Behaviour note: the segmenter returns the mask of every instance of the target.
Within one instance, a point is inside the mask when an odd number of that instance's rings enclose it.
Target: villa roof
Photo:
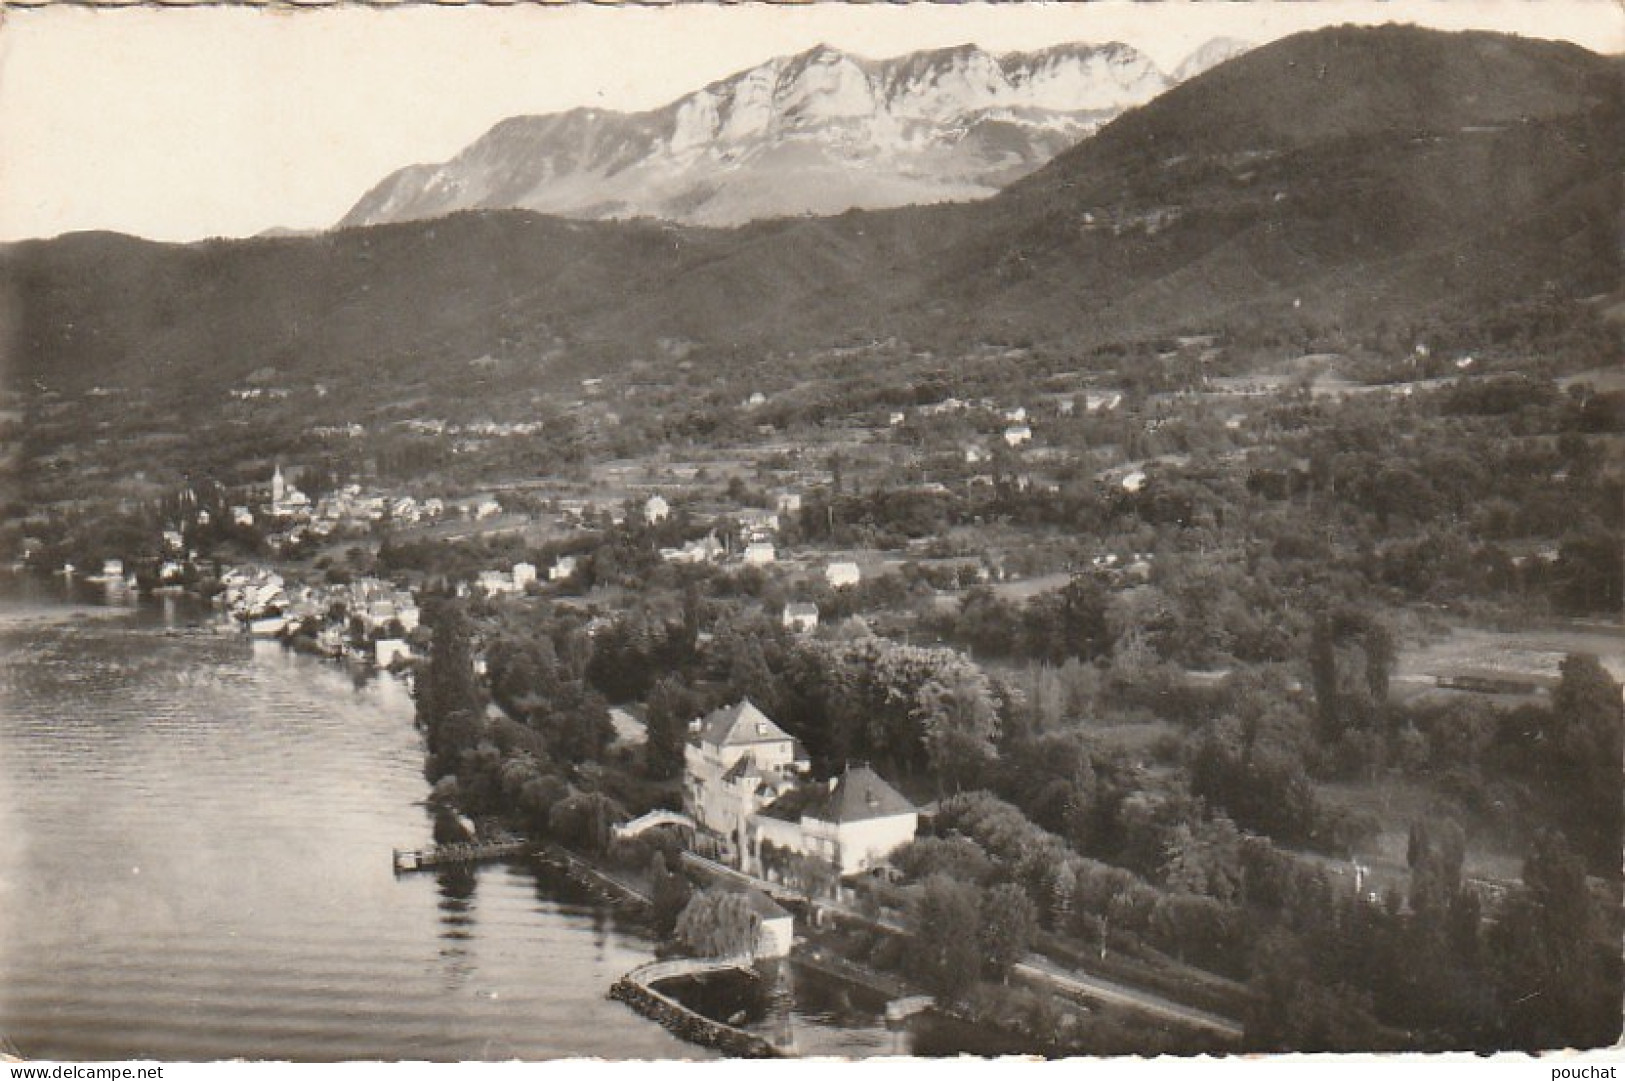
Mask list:
[[[761,811],[766,815],[792,822],[807,818],[839,824],[917,813],[917,809],[902,795],[868,766],[851,766],[832,784],[808,785],[787,793]]]
[[[736,746],[785,741],[793,739],[747,699],[742,699],[739,703],[714,710],[701,721],[699,737],[702,742],[716,746]]]

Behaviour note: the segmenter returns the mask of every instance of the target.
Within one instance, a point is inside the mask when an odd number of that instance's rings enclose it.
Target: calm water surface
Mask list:
[[[210,612],[178,598],[136,606],[88,592],[72,605],[41,587],[0,580],[0,1032],[29,1057],[71,1059],[447,1060],[585,1057],[645,1059],[714,1057],[604,997],[616,978],[654,955],[649,934],[549,869],[519,863],[395,877],[390,849],[427,844],[432,834],[410,695],[393,676],[368,677],[243,636],[204,629]],[[920,1017],[899,1031],[885,1027],[882,998],[787,969],[774,1009],[751,1024],[802,1055],[998,1053],[985,1034]]]
[[[616,977],[652,956],[652,940],[559,878],[525,866],[494,866],[443,875],[392,875],[389,850],[430,840],[420,744],[406,687],[389,676],[358,682],[342,668],[231,635],[182,633],[198,613],[174,602],[131,612],[56,604],[37,595],[0,599],[0,1032],[29,1057],[199,1060],[232,1057],[314,1060],[378,1059],[693,1058],[707,1055],[603,996]]]

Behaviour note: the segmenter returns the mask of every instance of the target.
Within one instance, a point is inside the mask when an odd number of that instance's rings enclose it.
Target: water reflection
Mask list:
[[[465,939],[470,937],[470,929],[473,925],[474,898],[477,885],[477,876],[473,868],[461,865],[448,865],[437,870],[435,876],[439,898],[438,907],[442,929],[439,937],[446,939]]]

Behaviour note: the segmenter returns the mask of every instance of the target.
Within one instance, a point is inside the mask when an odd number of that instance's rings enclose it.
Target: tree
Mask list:
[[[1023,612],[1028,655],[1058,664],[1069,658],[1091,660],[1109,652],[1112,644],[1108,619],[1109,597],[1104,587],[1092,577],[1078,575],[1063,589],[1032,597]]]
[[[997,705],[990,681],[980,669],[965,662],[940,667],[915,690],[918,722],[923,732],[929,763],[940,784],[944,782],[956,790],[968,783],[975,783],[982,768],[995,757],[994,743],[1000,730]]]
[[[759,937],[760,919],[742,892],[713,887],[694,895],[678,917],[675,927],[676,936],[698,956],[727,957],[752,954]]]
[[[918,978],[940,999],[953,1000],[971,986],[979,966],[978,936],[981,916],[978,889],[937,874],[926,880],[914,905],[911,936],[913,946],[912,965]]]
[[[591,853],[602,853],[609,847],[613,824],[626,816],[621,808],[602,793],[574,793],[555,803],[549,814],[549,830],[552,836],[567,846]]]
[[[1241,860],[1241,836],[1234,823],[1227,817],[1221,815],[1193,826],[1187,822],[1178,823],[1168,835],[1164,850],[1166,859],[1161,869],[1162,882],[1172,891],[1210,897],[1228,904],[1239,896],[1244,875]]]
[[[1007,982],[1010,969],[1026,955],[1037,932],[1038,923],[1036,907],[1026,891],[1016,884],[1003,883],[985,892],[981,897],[978,939],[981,946],[985,966],[999,977],[1002,982]]]
[[[1410,905],[1421,919],[1438,919],[1448,912],[1461,893],[1461,877],[1465,851],[1465,836],[1460,826],[1452,820],[1447,819],[1442,822],[1430,823],[1424,820],[1415,821],[1410,828],[1407,852],[1407,861],[1411,871]]]
[[[993,866],[986,853],[975,841],[962,836],[944,837],[922,836],[903,844],[892,854],[891,861],[907,879],[918,881],[939,873],[960,882],[982,883],[992,876]]]
[[[652,854],[649,872],[651,887],[651,921],[659,935],[670,935],[674,933],[679,918],[690,902],[693,892],[688,880],[681,874],[669,870],[663,853],[657,850]]]
[[[1554,583],[1557,602],[1565,610],[1579,615],[1597,612],[1618,613],[1625,600],[1625,570],[1620,559],[1621,539],[1617,531],[1598,529],[1564,539],[1560,550]]]
[[[778,683],[768,662],[760,640],[756,636],[740,635],[733,644],[728,673],[728,683],[734,699],[749,698],[770,716],[778,714]]]
[[[510,709],[521,710],[527,703],[549,697],[558,687],[557,658],[551,639],[542,633],[520,637],[503,637],[493,644],[488,653],[488,676],[493,697]]]
[[[428,663],[417,691],[417,719],[425,734],[429,758],[427,770],[432,780],[454,772],[463,751],[473,749],[483,735],[483,699],[473,667],[470,626],[460,604],[448,601],[430,607],[426,620],[433,634]]]
[[[1508,902],[1491,933],[1490,942],[1497,979],[1503,1045],[1533,1050],[1557,1047],[1593,1047],[1611,1043],[1618,1037],[1621,966],[1616,936],[1595,937],[1594,917],[1582,861],[1559,832],[1542,831],[1523,867],[1524,893]]]
[[[1372,1050],[1376,1027],[1369,996],[1344,984],[1327,985],[1316,980],[1305,945],[1292,936],[1277,932],[1259,948],[1253,985],[1255,995],[1246,1019],[1247,1044],[1253,1049],[1274,1052],[1324,1052]]]
[[[1562,662],[1560,683],[1553,693],[1545,781],[1558,806],[1564,831],[1580,848],[1590,864],[1600,872],[1618,873],[1625,823],[1622,819],[1622,805],[1625,801],[1625,776],[1620,767],[1625,719],[1622,715],[1621,689],[1593,655],[1570,655]]]
[[[839,872],[835,865],[825,859],[809,853],[794,852],[789,856],[786,869],[788,882],[809,901],[834,894],[840,882]]]
[[[1318,812],[1314,791],[1296,747],[1267,723],[1247,725],[1233,717],[1221,717],[1203,728],[1191,757],[1191,793],[1225,810],[1237,825],[1286,841],[1300,842],[1315,839]]]
[[[682,771],[690,721],[700,714],[700,702],[684,681],[676,676],[666,676],[656,682],[646,701],[647,741],[645,745],[645,767],[650,776],[659,779],[675,777]]]
[[[532,723],[547,737],[549,745],[558,756],[573,763],[599,760],[615,736],[607,705],[601,695],[576,681],[560,683],[552,698],[535,706],[531,714]]]

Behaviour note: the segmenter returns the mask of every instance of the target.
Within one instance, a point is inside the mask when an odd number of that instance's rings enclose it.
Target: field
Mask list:
[[[1399,656],[1393,682],[1398,693],[1415,693],[1435,686],[1438,676],[1470,671],[1556,679],[1563,657],[1573,652],[1594,654],[1615,679],[1625,680],[1625,627],[1598,623],[1548,627],[1508,632],[1482,628],[1456,627],[1448,635],[1403,650]]]
[[[1373,815],[1381,825],[1378,833],[1355,853],[1360,863],[1368,868],[1373,886],[1379,892],[1391,883],[1404,889],[1408,883],[1407,850],[1411,823],[1437,817],[1440,799],[1425,782],[1392,777],[1376,782],[1325,783],[1317,786],[1318,795],[1331,806]],[[1460,821],[1468,836],[1464,872],[1468,877],[1500,883],[1514,882],[1520,879],[1523,853],[1517,839],[1506,838],[1488,823],[1475,821],[1452,806],[1448,814]]]

